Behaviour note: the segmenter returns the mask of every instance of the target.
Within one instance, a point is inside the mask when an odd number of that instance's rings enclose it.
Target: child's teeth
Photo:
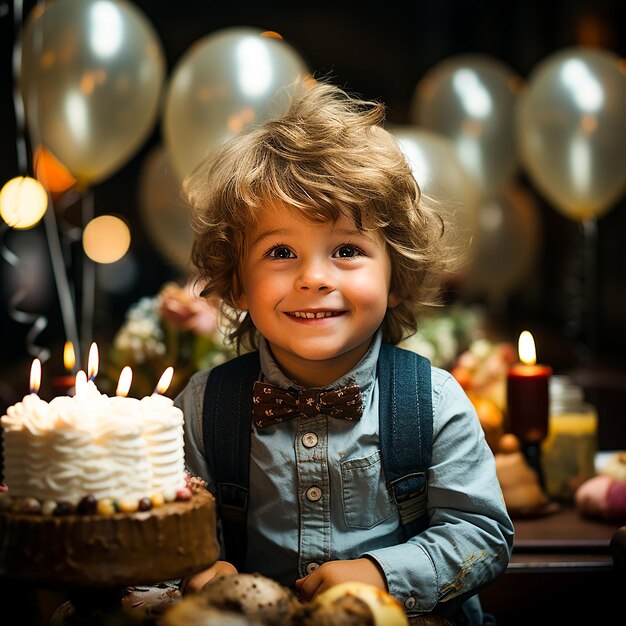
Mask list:
[[[294,312],[294,316],[304,318],[311,319],[318,318],[331,317],[333,312],[319,312],[315,313],[311,312]]]

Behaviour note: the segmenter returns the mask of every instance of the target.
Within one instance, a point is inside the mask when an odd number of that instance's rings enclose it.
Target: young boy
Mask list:
[[[260,350],[259,381],[294,390],[355,388],[359,415],[344,420],[307,410],[277,423],[250,422],[250,486],[247,519],[248,544],[243,570],[259,572],[296,588],[305,600],[340,582],[356,579],[388,590],[412,615],[433,611],[451,616],[475,592],[505,572],[514,536],[495,472],[494,461],[471,403],[453,377],[443,370],[432,368],[433,437],[427,496],[428,528],[406,541],[402,537],[398,510],[386,484],[380,452],[377,364],[382,341],[394,344],[415,331],[419,307],[434,303],[436,283],[448,260],[440,245],[443,224],[434,210],[424,203],[410,168],[395,140],[380,126],[385,112],[380,104],[356,100],[325,81],[295,88],[287,113],[231,140],[206,160],[184,184],[186,195],[195,212],[196,235],[192,256],[205,297],[220,296],[235,327],[231,337],[240,346]],[[208,371],[196,374],[176,401],[186,416],[186,460],[189,473],[204,478],[213,492],[216,488],[204,453],[203,404]],[[231,563],[221,561],[186,581],[185,592],[198,590],[214,576],[237,572]]]

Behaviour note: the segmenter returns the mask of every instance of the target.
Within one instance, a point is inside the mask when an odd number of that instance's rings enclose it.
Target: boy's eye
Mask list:
[[[293,258],[294,256],[291,250],[284,246],[279,246],[274,248],[269,251],[268,256],[279,259],[286,259]]]
[[[335,256],[341,258],[349,258],[360,255],[360,250],[356,246],[350,245],[342,245],[335,251]]]

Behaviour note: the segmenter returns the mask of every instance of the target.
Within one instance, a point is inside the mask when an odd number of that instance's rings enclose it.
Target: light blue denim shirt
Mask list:
[[[326,561],[367,556],[377,562],[385,575],[389,591],[412,614],[432,611],[435,605],[485,585],[502,574],[508,564],[513,542],[513,529],[495,472],[495,462],[472,404],[454,378],[442,369],[432,367],[433,419],[432,465],[429,472],[427,506],[430,521],[427,529],[407,542],[402,539],[397,508],[385,483],[379,446],[377,362],[382,336],[378,332],[367,354],[352,371],[325,388],[332,389],[350,384],[361,385],[364,409],[360,422],[349,422],[325,416],[301,417],[259,430],[252,426],[246,571],[259,572],[288,586]],[[202,410],[207,371],[196,374],[176,400],[185,415],[185,457],[188,471],[207,480],[210,491],[215,490],[203,453]],[[260,340],[262,379],[285,388],[303,388],[286,378],[274,360],[266,341]]]

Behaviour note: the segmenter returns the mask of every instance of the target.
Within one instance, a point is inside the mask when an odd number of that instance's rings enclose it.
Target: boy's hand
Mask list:
[[[211,567],[183,580],[181,584],[181,591],[183,595],[199,592],[203,587],[207,583],[215,578],[222,576],[236,574],[238,573],[236,569],[231,563],[224,561],[216,561]]]
[[[386,580],[378,565],[373,560],[366,558],[361,558],[352,560],[338,560],[324,563],[319,568],[303,578],[296,580],[295,585],[303,600],[308,601],[327,589],[339,583],[353,581],[368,583],[387,592]]]

